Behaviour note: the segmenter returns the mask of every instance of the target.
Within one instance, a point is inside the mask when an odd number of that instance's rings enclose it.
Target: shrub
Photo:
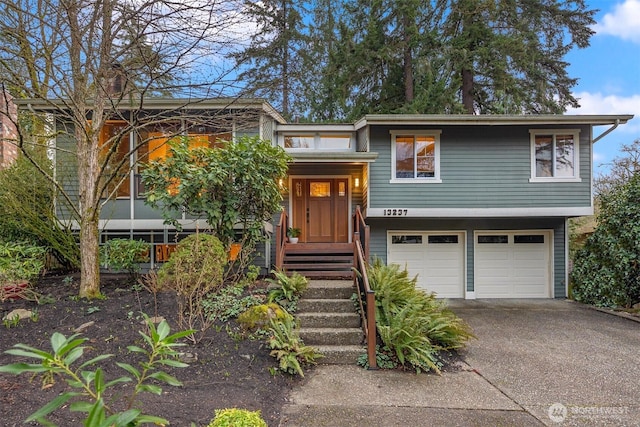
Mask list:
[[[130,274],[132,279],[136,279],[140,271],[140,263],[148,262],[150,245],[142,240],[118,239],[112,239],[107,241],[104,245],[100,247],[100,257],[101,263],[110,269],[116,271],[125,271]]]
[[[407,364],[417,370],[433,370],[439,373],[439,364],[436,353],[441,350],[456,349],[464,346],[467,340],[473,336],[468,325],[447,308],[444,301],[436,300],[435,295],[416,288],[417,278],[410,278],[406,269],[402,270],[396,264],[384,265],[378,258],[367,269],[370,286],[375,292],[377,330],[384,345],[395,352],[399,362],[403,365]]]
[[[215,417],[207,427],[267,427],[267,423],[263,420],[259,411],[250,411],[242,409],[231,408],[231,409],[215,410]]]
[[[270,334],[268,342],[271,349],[270,355],[276,358],[279,362],[278,369],[291,375],[298,374],[303,377],[304,375],[302,366],[306,364],[317,364],[316,360],[322,357],[320,353],[312,347],[305,345],[299,335],[298,326],[295,320],[290,316],[285,318],[281,321],[272,319],[270,322],[269,333]]]
[[[573,297],[579,301],[600,306],[621,307],[629,307],[640,301],[640,203],[640,173],[636,173],[627,183],[618,186],[602,196],[600,211],[598,215],[598,225],[593,233],[587,240],[583,248],[577,252],[571,277]]]
[[[288,312],[279,305],[275,303],[270,303],[266,304],[262,304],[251,307],[238,316],[237,321],[243,329],[253,331],[267,328],[270,324],[271,320],[279,321],[283,321],[291,316]]]
[[[71,366],[82,357],[86,348],[82,344],[87,340],[75,334],[68,338],[57,332],[51,336],[52,353],[18,343],[5,352],[20,357],[35,359],[37,363],[18,363],[0,366],[0,372],[15,374],[30,373],[35,374],[42,373],[45,381],[52,381],[55,373],[66,379],[69,387],[76,391],[66,391],[28,417],[25,422],[36,421],[45,425],[53,425],[44,417],[65,405],[69,400],[74,399],[68,407],[71,411],[84,412],[86,416],[83,426],[112,426],[121,427],[151,423],[158,425],[167,425],[168,421],[159,417],[143,414],[141,410],[132,406],[138,394],[146,391],[160,396],[163,390],[156,383],[160,382],[175,386],[181,386],[180,381],[160,369],[165,366],[184,367],[189,365],[176,360],[178,354],[174,348],[183,345],[176,341],[193,331],[184,331],[169,336],[170,329],[165,320],[156,326],[146,318],[149,335],[140,332],[149,349],[133,345],[128,347],[129,351],[144,355],[146,361],[140,363],[140,369],[125,363],[116,362],[115,364],[130,374],[107,382],[102,368],[89,369],[114,355],[108,354],[98,355],[74,368]],[[122,391],[121,384],[133,381],[134,386],[133,391],[126,397],[123,409],[117,409],[108,390],[121,395]]]
[[[12,243],[0,243],[0,285],[22,281],[26,281],[30,282],[36,279],[42,272],[44,268],[46,249],[42,247],[26,243]]]
[[[222,244],[216,237],[206,234],[196,233],[182,240],[177,246],[176,250],[158,272],[158,285],[163,288],[168,288],[176,292],[178,304],[178,322],[181,328],[200,331],[198,335],[193,334],[189,338],[194,343],[198,342],[213,322],[206,312],[204,302],[207,298],[209,293],[219,290],[223,285],[223,278],[227,255]]]

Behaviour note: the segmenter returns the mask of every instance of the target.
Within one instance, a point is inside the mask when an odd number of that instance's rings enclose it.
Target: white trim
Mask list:
[[[554,183],[561,182],[581,182],[580,165],[580,129],[561,129],[555,128],[553,129],[529,129],[530,139],[530,150],[531,174],[529,182],[534,183],[550,182]],[[555,158],[556,136],[560,134],[572,134],[574,143],[573,158],[573,177],[558,177],[554,176],[548,177],[540,177],[536,176],[536,163],[535,140],[536,135],[543,135],[541,134],[553,135],[552,157],[553,155],[552,163],[553,167],[551,172],[555,174]]]
[[[429,130],[409,130],[391,130],[389,131],[391,139],[391,176],[389,182],[394,184],[399,183],[441,183],[440,174],[440,138],[442,131],[437,129]],[[396,138],[398,135],[427,136],[433,136],[435,140],[434,157],[434,177],[426,177],[420,178],[416,177],[410,178],[396,178]],[[415,145],[414,148],[414,176],[415,174],[416,168]]]
[[[402,218],[406,217],[419,218],[444,217],[472,218],[475,217],[538,217],[542,216],[563,217],[593,215],[593,207],[589,206],[581,207],[558,207],[538,208],[534,207],[502,208],[404,208],[400,206],[389,206],[389,208],[374,208],[368,207],[367,212],[368,217]],[[385,214],[388,209],[394,209],[398,211],[403,211],[403,214],[398,216],[390,216]]]
[[[467,291],[465,295],[465,299],[472,300],[476,300],[475,291]]]

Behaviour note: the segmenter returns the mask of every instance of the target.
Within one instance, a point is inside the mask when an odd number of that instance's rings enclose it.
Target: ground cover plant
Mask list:
[[[137,396],[138,406],[144,413],[167,419],[174,426],[189,426],[192,422],[199,426],[206,426],[214,419],[216,409],[241,408],[253,411],[259,410],[269,426],[278,426],[282,407],[291,387],[299,381],[298,377],[283,375],[273,369],[279,364],[269,353],[270,349],[265,339],[252,339],[241,333],[239,325],[231,319],[225,323],[218,319],[197,344],[190,344],[179,349],[182,354],[180,360],[188,364],[186,368],[166,367],[166,372],[183,384],[178,387],[164,387],[162,396],[146,393]],[[0,308],[2,318],[13,309],[24,308],[36,312],[37,316],[6,325],[0,324],[0,365],[15,363],[21,358],[3,352],[18,343],[41,349],[51,349],[51,336],[57,332],[67,337],[77,333],[84,339],[85,354],[88,359],[104,354],[113,354],[113,361],[137,366],[141,354],[129,351],[129,345],[145,346],[139,331],[146,331],[143,313],[162,315],[171,327],[172,332],[179,332],[176,296],[170,292],[160,291],[155,294],[131,285],[126,274],[104,274],[101,287],[105,299],[89,300],[77,298],[79,279],[77,275],[48,276],[40,280],[33,288],[43,295],[48,295],[51,303],[39,305],[33,301],[20,300],[3,302]],[[0,372],[0,418],[2,426],[19,426],[30,415],[66,390],[66,383],[62,377],[54,376],[55,383],[43,383],[41,377],[16,376]],[[79,426],[85,414],[61,409],[50,414],[49,419],[59,426]],[[123,370],[112,363],[100,362],[105,378],[113,379],[123,376]],[[264,296],[267,284],[258,281],[243,297],[253,293]],[[132,383],[114,385],[114,391],[123,394]]]

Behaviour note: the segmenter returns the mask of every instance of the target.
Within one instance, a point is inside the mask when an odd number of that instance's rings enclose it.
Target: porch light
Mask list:
[[[355,188],[359,188],[360,184],[360,182],[359,178],[356,177],[354,180],[354,184]]]

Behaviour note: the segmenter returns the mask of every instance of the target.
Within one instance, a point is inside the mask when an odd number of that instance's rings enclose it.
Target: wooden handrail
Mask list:
[[[376,354],[376,337],[375,302],[375,292],[370,288],[367,272],[367,263],[369,259],[369,249],[368,251],[370,233],[368,224],[367,226],[358,205],[354,214],[354,229],[353,239],[354,247],[354,284],[357,290],[360,311],[363,330],[367,344],[367,356],[369,365],[369,369],[373,370],[377,369]],[[363,302],[363,294],[366,298]]]
[[[275,266],[278,271],[282,268],[284,261],[285,244],[286,244],[288,224],[288,217],[286,212],[282,211],[279,223],[276,227],[275,237],[276,243],[276,259]]]

